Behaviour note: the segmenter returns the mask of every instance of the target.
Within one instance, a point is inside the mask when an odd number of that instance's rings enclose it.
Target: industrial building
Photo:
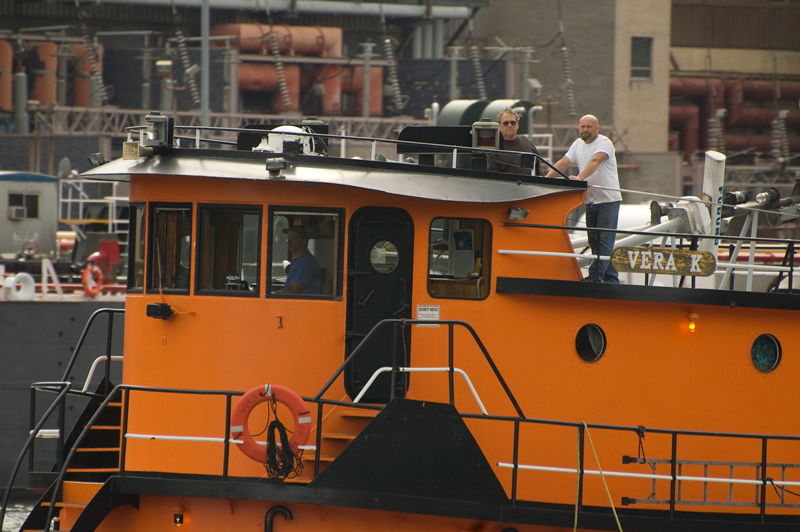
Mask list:
[[[441,0],[348,1],[344,0],[65,0],[26,1],[0,0],[0,168],[53,173],[65,156],[79,172],[90,167],[84,156],[98,151],[107,158],[118,156],[127,126],[138,125],[151,109],[174,115],[179,123],[237,126],[313,115],[329,123],[332,131],[392,137],[402,125],[427,123],[440,117],[452,121],[467,120],[473,102],[510,100],[524,111],[523,125],[558,158],[577,134],[577,120],[591,112],[617,146],[622,186],[670,195],[698,194],[703,151],[713,149],[728,155],[729,187],[790,190],[800,174],[800,43],[800,2],[787,0]]]

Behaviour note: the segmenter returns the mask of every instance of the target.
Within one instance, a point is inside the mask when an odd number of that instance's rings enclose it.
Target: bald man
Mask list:
[[[563,174],[573,163],[578,167],[579,173],[569,179],[584,180],[589,184],[585,199],[587,229],[593,227],[611,229],[616,229],[622,197],[619,191],[619,181],[614,146],[609,138],[599,133],[600,129],[598,119],[592,115],[585,115],[579,120],[579,139],[575,140],[563,158],[553,166]],[[593,282],[619,283],[618,274],[610,262],[595,260],[589,268],[589,275],[583,280]],[[588,236],[592,253],[604,256],[611,255],[614,247],[615,237],[614,232],[603,232],[589,231]],[[552,169],[548,172],[547,177],[554,177],[559,174]]]

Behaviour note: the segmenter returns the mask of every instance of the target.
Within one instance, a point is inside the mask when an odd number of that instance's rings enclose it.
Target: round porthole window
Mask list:
[[[602,328],[595,324],[589,323],[581,327],[576,336],[575,345],[577,352],[581,359],[587,362],[594,362],[600,359],[604,354],[606,347],[606,337]]]
[[[398,250],[395,244],[387,240],[380,240],[373,245],[370,251],[370,263],[372,267],[376,272],[386,274],[391,273],[397,267],[399,260]]]
[[[756,338],[751,349],[751,356],[753,363],[758,370],[765,373],[773,371],[777,367],[780,362],[781,356],[781,346],[777,338],[770,334],[762,334]]]

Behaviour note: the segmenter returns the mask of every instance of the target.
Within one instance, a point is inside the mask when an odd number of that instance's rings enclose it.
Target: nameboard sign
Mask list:
[[[646,247],[621,247],[614,250],[611,256],[611,261],[615,269],[619,272],[628,272],[650,274],[659,274],[689,276],[709,276],[713,274],[716,268],[715,258],[711,253],[695,250],[689,250]]]

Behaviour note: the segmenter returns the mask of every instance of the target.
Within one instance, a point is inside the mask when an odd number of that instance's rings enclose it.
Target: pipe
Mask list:
[[[281,77],[275,64],[263,63],[252,63],[244,62],[239,65],[238,72],[239,76],[238,83],[239,89],[245,91],[258,91],[278,94],[285,88],[288,99],[274,97],[273,106],[279,111],[299,111],[300,75],[300,66],[295,64],[283,64],[283,85],[281,85]]]
[[[30,119],[27,111],[28,89],[27,75],[24,71],[20,71],[13,74],[13,112],[15,127],[16,131],[21,134],[28,134],[30,131]]]
[[[33,85],[30,90],[29,99],[38,100],[41,108],[45,108],[56,102],[57,87],[56,78],[58,63],[57,53],[58,49],[56,43],[51,42],[47,42],[31,46],[29,50],[30,63],[29,64],[29,72],[34,75]]]
[[[698,149],[699,135],[699,108],[695,105],[671,105],[669,108],[669,123],[681,126],[679,145],[684,154],[684,159],[689,160]]]
[[[355,96],[355,107],[359,109],[363,107],[364,92],[364,68],[357,66],[353,66],[344,68],[342,76],[342,84],[341,89],[343,94],[350,94]],[[369,99],[370,103],[369,108],[369,112],[370,116],[382,116],[382,96],[383,76],[381,67],[372,67],[370,70],[370,81],[369,85],[370,94]]]
[[[760,152],[768,153],[772,151],[773,147],[773,137],[770,135],[754,135],[732,134],[725,134],[724,136],[726,149],[731,152],[738,151],[742,151],[753,148]],[[787,137],[789,149],[790,153],[800,153],[800,136]]]
[[[714,116],[717,109],[725,108],[725,87],[721,80],[715,79],[671,77],[669,82],[670,90],[670,96],[696,99],[700,99],[699,112],[699,121],[701,125],[698,136],[698,147],[707,148],[708,144],[708,122]]]
[[[11,112],[13,108],[12,88],[13,68],[13,50],[11,45],[8,41],[0,40],[0,112]]]
[[[369,2],[322,0],[269,0],[269,8],[271,13],[287,12],[292,13],[337,14],[371,16],[380,16],[409,18],[422,19],[467,19],[472,17],[473,13],[471,8],[458,6],[430,6],[426,3],[415,5]],[[123,0],[102,0],[106,4],[140,4],[148,6],[184,7],[197,8],[197,0],[151,0],[147,1]],[[210,6],[214,9],[237,10],[253,10],[254,5],[253,0],[210,0]],[[60,0],[64,2],[74,3],[74,0]]]
[[[73,64],[73,88],[74,98],[73,105],[77,107],[90,107],[92,98],[92,83],[90,78],[93,77],[90,55],[90,49],[84,44],[73,44],[71,48],[72,55],[78,58]],[[100,44],[95,47],[92,47],[97,61],[96,68],[99,75],[96,77],[102,81],[102,70],[103,48]]]
[[[278,47],[280,53],[286,55],[298,55],[321,57],[342,57],[342,29],[337,27],[304,26],[268,25],[253,23],[251,24],[218,24],[211,27],[209,32],[213,36],[232,36],[231,45],[238,48],[241,52],[266,54],[271,53],[274,46]],[[272,44],[268,37],[269,33],[274,33],[278,44]]]

